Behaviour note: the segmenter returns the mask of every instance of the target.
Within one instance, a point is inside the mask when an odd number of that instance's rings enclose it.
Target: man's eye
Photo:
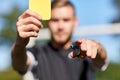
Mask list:
[[[55,19],[51,19],[52,22],[57,22],[59,20]]]
[[[66,22],[70,21],[70,19],[64,19],[65,23]]]

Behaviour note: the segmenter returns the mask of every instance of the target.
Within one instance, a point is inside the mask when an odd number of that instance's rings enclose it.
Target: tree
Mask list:
[[[116,17],[112,22],[113,23],[120,23],[120,0],[113,0],[116,7],[118,11],[118,15]],[[112,37],[119,41],[120,40],[120,34],[115,35],[117,34],[113,35]],[[120,54],[120,46],[119,46],[118,51],[119,49],[119,56]],[[120,43],[120,42],[117,44],[120,45]],[[120,60],[120,59],[119,58],[119,60]]]
[[[118,15],[116,17],[112,22],[113,23],[120,23],[120,0],[113,0],[113,2],[116,7],[118,11]]]
[[[11,11],[10,13],[3,15],[0,16],[4,19],[5,19],[5,24],[2,29],[1,31],[0,29],[0,36],[1,36],[0,40],[0,44],[5,44],[3,43],[11,44],[15,41],[17,32],[16,31],[16,26],[15,28],[17,20],[19,15],[22,14],[23,11],[19,9],[19,7],[18,6],[14,6],[14,7]],[[42,21],[42,22],[46,29],[47,25],[47,22],[46,21]]]
[[[0,29],[1,34],[0,32],[1,39],[0,37],[0,44],[6,43],[10,44],[13,43],[14,39],[15,40],[16,35],[16,31],[15,24],[17,20],[18,14],[19,16],[22,11],[16,6],[14,6],[14,7],[11,11],[10,13],[1,15],[2,18],[5,19],[5,24],[2,29],[1,31]]]

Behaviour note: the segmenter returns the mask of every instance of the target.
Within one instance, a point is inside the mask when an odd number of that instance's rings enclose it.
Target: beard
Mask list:
[[[51,33],[51,39],[53,43],[57,45],[62,47],[63,46],[68,42],[70,41],[72,36],[72,31],[64,40],[60,40],[56,39]],[[57,37],[58,37],[58,36],[57,35]]]

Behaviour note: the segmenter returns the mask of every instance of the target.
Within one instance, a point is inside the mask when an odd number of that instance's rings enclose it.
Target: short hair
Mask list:
[[[51,8],[51,10],[55,8],[66,7],[64,6],[69,6],[73,9],[74,13],[74,15],[76,15],[75,12],[75,8],[73,4],[69,1],[66,1],[68,0],[61,2],[63,1],[54,1],[56,0],[52,1]]]

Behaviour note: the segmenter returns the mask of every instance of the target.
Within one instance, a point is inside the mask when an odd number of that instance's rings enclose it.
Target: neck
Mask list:
[[[58,48],[69,49],[71,44],[72,44],[72,41],[71,40],[67,41],[68,42],[61,44],[63,43],[58,43],[53,41],[51,42],[53,46],[53,47]]]

